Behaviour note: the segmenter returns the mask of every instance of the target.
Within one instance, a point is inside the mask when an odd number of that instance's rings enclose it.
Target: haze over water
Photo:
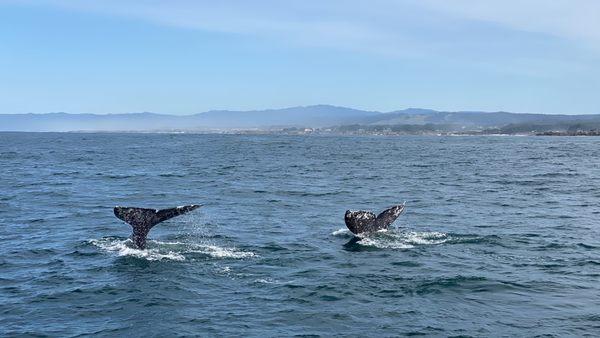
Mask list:
[[[353,335],[358,336],[429,335],[451,336],[530,335],[572,336],[593,335],[600,329],[599,241],[600,151],[597,138],[491,137],[321,137],[160,134],[56,134],[0,133],[0,335],[74,336],[96,334],[126,336],[224,335],[229,336]],[[204,204],[201,209],[159,225],[151,231],[148,251],[135,250],[129,244],[130,227],[113,216],[112,206],[120,205],[162,208],[191,203]],[[394,228],[354,243],[343,222],[345,209],[370,209],[376,212],[406,199],[408,207]]]

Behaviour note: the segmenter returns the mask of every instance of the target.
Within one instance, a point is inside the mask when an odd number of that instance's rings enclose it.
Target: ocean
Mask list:
[[[600,329],[600,139],[592,137],[407,137],[77,133],[0,133],[0,336],[314,336],[586,336],[596,336]],[[147,251],[135,249],[128,239],[131,227],[113,216],[115,205],[163,208],[195,203],[204,207],[156,226],[150,234]],[[357,241],[345,227],[343,216],[346,209],[379,211],[406,200],[406,211],[391,228]]]

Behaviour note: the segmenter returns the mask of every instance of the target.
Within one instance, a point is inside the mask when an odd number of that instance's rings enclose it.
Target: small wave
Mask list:
[[[100,173],[97,173],[96,176],[97,176],[109,179],[129,179],[139,177],[143,177],[147,175],[142,173],[122,174]]]
[[[496,245],[504,247],[509,247],[505,242],[504,244],[501,237],[497,235],[488,235],[466,234],[461,234],[453,233],[451,236],[451,244],[468,244],[491,245]]]
[[[320,192],[308,191],[302,190],[304,191],[297,191],[279,190],[281,191],[276,191],[275,193],[287,196],[311,197],[318,197],[333,196],[337,195],[341,193],[341,191],[326,191]]]
[[[452,290],[460,292],[471,292],[476,291],[478,292],[511,289],[517,287],[517,284],[504,282],[496,280],[491,280],[485,277],[479,276],[468,276],[458,275],[456,276],[451,276],[434,278],[423,282],[416,286],[414,291],[418,294],[426,294],[448,292]]]
[[[597,249],[598,247],[596,246],[584,243],[578,243],[577,246],[587,249]]]
[[[177,173],[169,172],[167,173],[161,173],[157,176],[162,177],[185,177],[188,175],[183,173]]]
[[[80,172],[78,171],[66,171],[62,172],[54,172],[50,175],[55,176],[71,176],[80,174]]]
[[[548,172],[546,173],[541,173],[532,175],[532,177],[563,177],[580,176],[580,174],[579,173],[561,172]]]
[[[5,159],[13,159],[18,157],[18,153],[14,151],[9,151],[7,152],[0,152],[0,157],[4,158]]]

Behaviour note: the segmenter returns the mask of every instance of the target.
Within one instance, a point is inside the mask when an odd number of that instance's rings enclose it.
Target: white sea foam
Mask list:
[[[218,269],[218,271],[222,273],[225,273],[226,274],[231,272],[231,268],[229,266],[225,266]]]
[[[254,252],[238,250],[235,248],[220,247],[215,245],[194,245],[194,249],[190,250],[190,252],[201,253],[206,254],[212,257],[217,258],[237,258],[235,259],[247,258],[256,256]]]
[[[388,249],[409,249],[416,246],[441,244],[446,242],[451,239],[447,234],[439,232],[415,232],[413,231],[407,232],[391,229],[386,231],[379,231],[376,233],[369,236],[362,237],[360,241],[356,243],[360,245]]]
[[[331,233],[331,235],[336,236],[344,236],[349,235],[352,233],[346,228],[341,228]]]
[[[230,258],[239,259],[253,257],[257,255],[250,251],[243,251],[235,248],[221,247],[216,245],[208,244],[187,243],[176,241],[164,241],[149,240],[146,249],[142,250],[134,247],[132,241],[128,239],[112,238],[108,237],[104,238],[91,240],[90,243],[106,251],[115,253],[119,256],[129,256],[146,259],[151,261],[164,260],[185,261],[185,253],[200,253],[208,255],[214,258]]]
[[[254,282],[264,284],[279,284],[280,282],[274,279],[270,278],[260,278],[262,279],[258,279],[254,280]]]
[[[415,246],[410,244],[404,243],[400,241],[392,241],[379,238],[374,238],[366,237],[362,239],[357,243],[364,246],[368,246],[372,247],[390,249],[407,249],[412,248]]]
[[[405,232],[403,238],[408,242],[419,245],[428,245],[441,244],[448,241],[449,237],[447,234],[439,232]]]
[[[91,240],[90,243],[104,250],[115,253],[120,256],[129,256],[146,259],[151,261],[164,260],[182,261],[186,258],[180,253],[172,251],[162,251],[157,248],[150,248],[143,250],[138,249],[131,246],[132,244],[131,240],[127,239],[127,240],[111,238],[103,238],[98,240]]]

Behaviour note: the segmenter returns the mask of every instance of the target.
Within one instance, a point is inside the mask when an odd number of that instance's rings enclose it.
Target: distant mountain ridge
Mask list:
[[[415,122],[438,124],[455,124],[467,126],[492,127],[499,127],[510,124],[532,123],[551,124],[565,122],[581,122],[600,121],[600,114],[580,115],[560,115],[500,112],[488,112],[470,111],[448,112],[412,108],[404,110],[387,113],[382,116],[378,119],[373,120],[368,124],[420,124]]]
[[[321,128],[349,125],[380,126],[409,125],[443,125],[445,129],[467,130],[481,130],[493,128],[501,128],[511,125],[535,125],[552,126],[584,124],[600,125],[600,114],[586,115],[563,115],[525,114],[505,112],[488,112],[470,111],[448,112],[425,109],[413,108],[384,113],[327,105],[313,105],[278,109],[239,111],[216,110],[192,115],[173,115],[150,113],[110,114],[79,114],[57,113],[31,114],[0,114],[0,131],[162,131],[182,130],[187,131],[262,129],[294,127]]]
[[[277,109],[246,111],[211,111],[194,115],[194,120],[203,126],[213,128],[253,128],[276,127],[303,126],[306,127],[324,127],[353,122],[360,122],[365,118],[382,114],[378,112],[359,110],[350,108],[327,105],[316,105],[312,106],[306,106]]]

